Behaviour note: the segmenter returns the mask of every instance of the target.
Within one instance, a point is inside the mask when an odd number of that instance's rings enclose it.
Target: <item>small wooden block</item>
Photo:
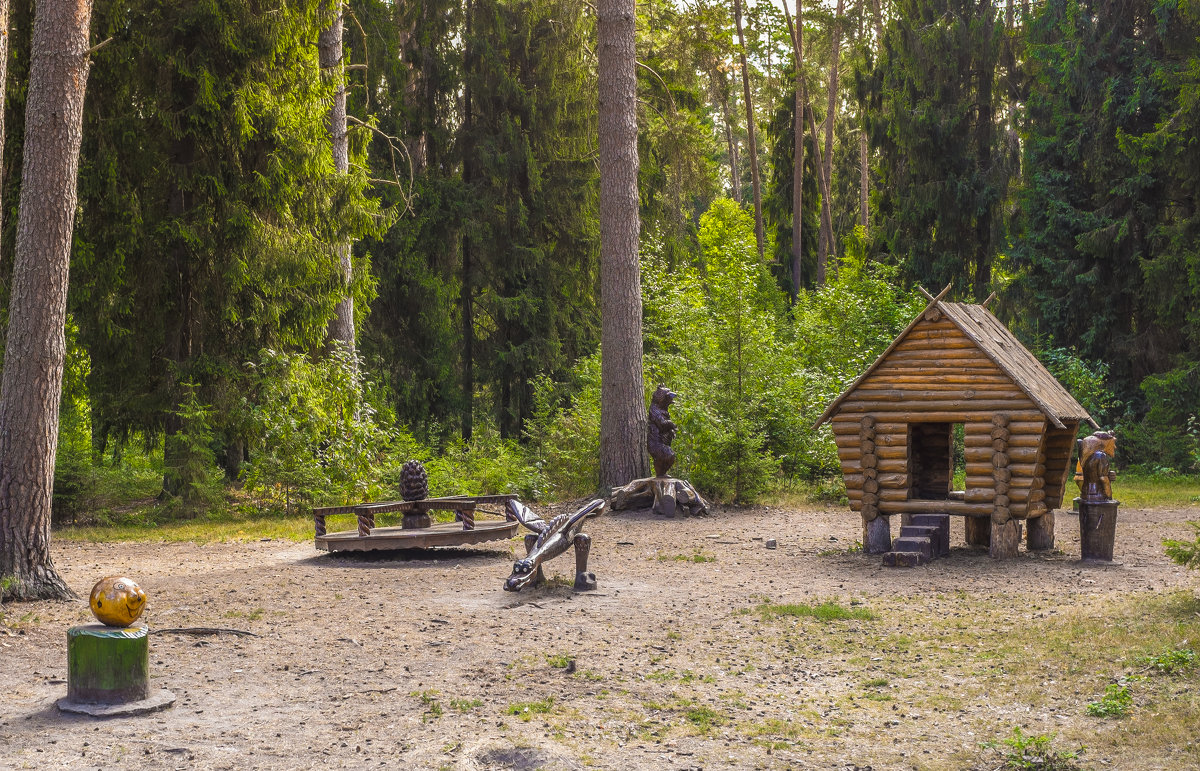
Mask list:
[[[899,552],[894,551],[883,554],[883,565],[891,567],[914,567],[924,565],[929,563],[929,558],[924,554],[917,552]]]
[[[893,541],[892,552],[916,552],[922,554],[928,559],[932,559],[934,555],[933,541],[927,537],[898,537]]]

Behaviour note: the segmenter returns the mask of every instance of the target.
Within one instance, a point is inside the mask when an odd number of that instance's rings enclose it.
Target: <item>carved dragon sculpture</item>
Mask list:
[[[530,584],[537,585],[545,580],[542,566],[544,562],[561,554],[573,546],[575,550],[576,566],[575,590],[582,591],[596,589],[595,575],[586,569],[592,539],[581,530],[587,518],[601,514],[605,503],[604,499],[596,499],[574,513],[565,513],[545,522],[518,500],[509,500],[506,505],[506,519],[517,521],[536,534],[525,535],[526,556],[516,561],[511,574],[503,586],[506,591],[519,591]]]

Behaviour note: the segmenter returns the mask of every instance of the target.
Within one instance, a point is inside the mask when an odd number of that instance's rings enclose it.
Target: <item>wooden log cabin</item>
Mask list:
[[[1062,505],[1077,430],[1082,420],[1096,426],[1089,414],[985,306],[942,301],[948,287],[917,316],[880,357],[827,408],[815,426],[831,422],[851,506],[864,520],[864,551],[877,554],[891,550],[890,517],[899,513],[905,523],[913,513],[940,513],[964,516],[967,545],[987,547],[992,557],[1003,558],[1017,554],[1021,519],[1027,522],[1027,549],[1048,549],[1054,545],[1054,510]],[[955,427],[962,426],[965,479],[964,490],[953,490]]]

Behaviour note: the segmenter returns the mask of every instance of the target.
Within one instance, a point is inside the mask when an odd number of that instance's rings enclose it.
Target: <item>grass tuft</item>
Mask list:
[[[780,604],[764,602],[752,610],[765,620],[784,617],[811,617],[821,621],[846,620],[873,620],[877,618],[876,614],[866,608],[860,607],[847,608],[831,600],[816,605],[804,604]]]

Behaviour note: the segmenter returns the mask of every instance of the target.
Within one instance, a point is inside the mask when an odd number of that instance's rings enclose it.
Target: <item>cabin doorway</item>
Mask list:
[[[909,498],[921,500],[944,500],[960,497],[953,494],[957,457],[962,458],[963,425],[949,422],[909,423],[908,440],[908,474],[910,482]]]

